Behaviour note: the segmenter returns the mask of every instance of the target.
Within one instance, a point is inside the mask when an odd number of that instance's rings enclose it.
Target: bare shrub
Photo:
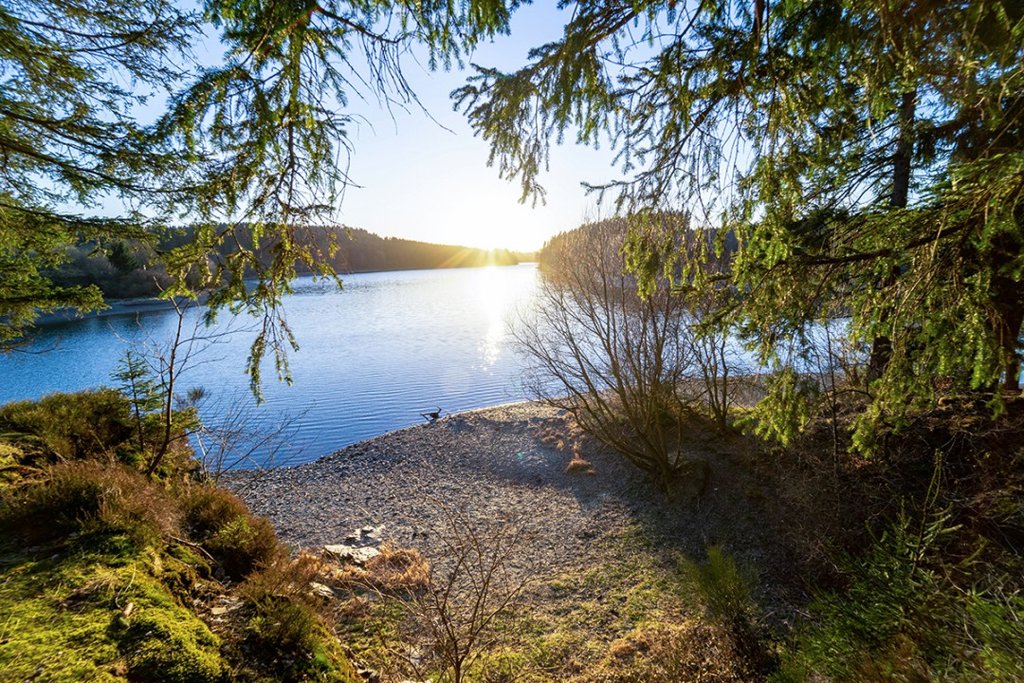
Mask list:
[[[443,560],[431,567],[428,581],[422,589],[405,596],[399,603],[409,616],[404,648],[393,653],[408,664],[416,678],[461,683],[465,682],[487,654],[499,650],[503,636],[498,622],[507,615],[534,577],[528,568],[515,566],[513,558],[522,553],[523,527],[518,519],[480,521],[471,519],[467,513],[438,503],[445,519]]]
[[[641,296],[635,278],[627,272],[622,247],[626,232],[624,219],[596,223],[558,237],[546,247],[542,279],[534,307],[513,330],[514,339],[530,364],[527,386],[539,399],[570,412],[584,429],[666,485],[675,479],[685,463],[679,452],[686,424],[694,409],[693,385],[694,365],[692,323],[685,298],[672,293],[671,284],[664,275],[655,276],[653,290]],[[677,229],[666,224],[665,231]]]
[[[205,414],[217,416],[214,421],[201,423],[193,435],[197,459],[204,477],[217,483],[225,472],[245,472],[245,477],[235,481],[239,491],[243,491],[257,482],[272,467],[284,464],[281,452],[289,447],[289,439],[294,433],[294,424],[299,415],[277,414],[273,422],[258,413],[258,407],[248,395],[237,395],[216,396],[205,391],[196,406]]]

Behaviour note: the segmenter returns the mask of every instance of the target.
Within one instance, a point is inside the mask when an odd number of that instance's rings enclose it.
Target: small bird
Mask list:
[[[439,419],[441,415],[441,409],[439,406],[436,411],[425,413],[420,413],[424,418],[431,422],[435,421]]]

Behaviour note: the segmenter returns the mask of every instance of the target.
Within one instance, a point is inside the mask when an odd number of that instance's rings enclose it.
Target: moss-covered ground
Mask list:
[[[0,636],[0,669],[9,680],[100,681],[161,679],[167,681],[220,681],[227,668],[220,654],[220,641],[191,608],[189,592],[201,590],[196,571],[203,562],[178,559],[189,554],[180,551],[177,558],[159,551],[139,551],[131,541],[120,535],[18,551],[5,547],[0,568],[0,614],[5,615]]]

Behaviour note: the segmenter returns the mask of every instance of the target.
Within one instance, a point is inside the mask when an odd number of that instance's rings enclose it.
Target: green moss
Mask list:
[[[37,557],[7,552],[8,559],[0,569],[0,614],[5,614],[0,649],[0,669],[12,680],[34,679],[53,681],[116,681],[128,674],[143,680],[192,681],[217,680],[223,668],[216,638],[194,613],[177,602],[154,572],[153,558],[135,551],[132,543],[110,543],[49,548]]]
[[[121,639],[121,649],[127,661],[129,675],[137,680],[163,681],[170,683],[200,683],[219,680],[223,673],[223,664],[220,657],[218,640],[201,621],[193,615],[186,619],[181,618],[180,610],[175,610],[165,605],[163,609],[148,608],[140,617],[133,620]]]

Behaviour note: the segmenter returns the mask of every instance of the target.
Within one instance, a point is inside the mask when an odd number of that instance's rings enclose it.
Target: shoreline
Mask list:
[[[155,297],[137,297],[104,299],[105,308],[80,314],[71,309],[62,309],[40,314],[34,324],[39,325],[53,325],[95,318],[145,313],[173,309],[171,301]],[[476,268],[505,267],[516,267],[526,265],[536,265],[537,261],[524,261],[514,264],[493,264],[481,266],[451,266],[432,268],[396,269],[348,271],[336,274],[342,278],[352,275],[363,275],[381,273],[426,272],[445,270],[462,270]],[[313,273],[300,273],[295,278],[310,277]],[[205,297],[200,297],[199,304],[205,303]],[[187,300],[179,297],[179,301]]]
[[[417,548],[431,563],[444,563],[452,516],[473,526],[513,525],[522,531],[524,540],[515,563],[540,576],[552,576],[586,567],[607,557],[624,534],[640,533],[658,546],[692,555],[704,552],[709,537],[723,539],[738,557],[762,567],[778,566],[782,561],[778,537],[762,523],[757,505],[743,492],[748,483],[729,454],[712,444],[692,454],[709,464],[710,475],[703,488],[669,498],[638,469],[616,454],[587,438],[577,439],[564,414],[537,401],[520,401],[455,413],[431,423],[402,428],[347,446],[312,462],[256,472],[228,472],[219,481],[242,497],[255,513],[269,518],[282,538],[297,550],[341,543],[354,529],[383,527],[382,539],[401,547]],[[591,472],[569,470],[575,445],[592,467]]]

